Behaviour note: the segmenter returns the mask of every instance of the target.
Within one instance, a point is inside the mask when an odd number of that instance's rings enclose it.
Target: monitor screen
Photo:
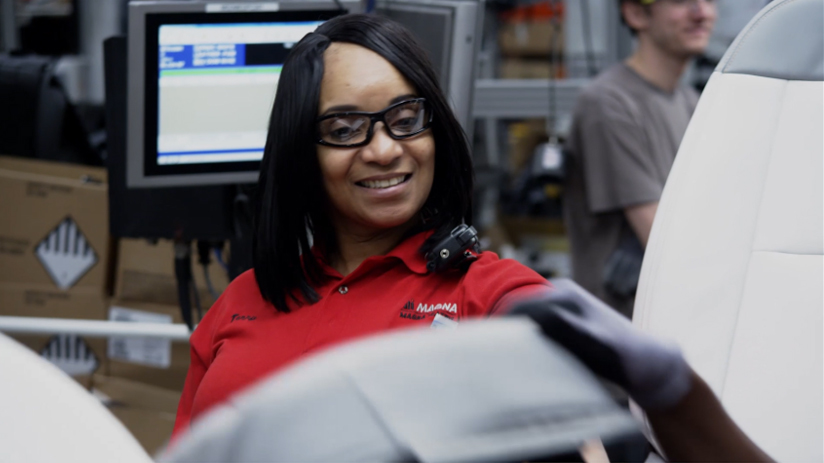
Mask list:
[[[158,69],[156,74],[157,102],[156,166],[197,165],[261,161],[267,134],[268,121],[281,69],[289,49],[306,34],[315,29],[322,21],[294,22],[205,24],[162,24],[158,29]]]

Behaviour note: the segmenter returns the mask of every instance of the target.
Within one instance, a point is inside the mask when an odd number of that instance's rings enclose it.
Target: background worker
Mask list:
[[[679,146],[698,100],[697,91],[680,81],[691,59],[702,52],[708,44],[716,17],[716,6],[713,0],[619,0],[624,22],[637,38],[637,47],[630,57],[603,72],[579,95],[573,115],[573,124],[567,146],[571,159],[564,195],[564,213],[571,243],[573,278],[582,286],[627,316],[631,316],[641,261],[661,194]]]

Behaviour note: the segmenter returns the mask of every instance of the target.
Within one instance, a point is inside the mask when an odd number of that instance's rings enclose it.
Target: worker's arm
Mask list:
[[[554,288],[540,297],[517,303],[508,313],[527,315],[539,325],[546,335],[563,346],[597,374],[624,388],[632,399],[646,411],[658,441],[665,455],[672,461],[744,461],[751,462],[772,461],[733,422],[708,386],[688,365],[678,347],[640,331],[621,315],[570,280],[551,280]]]
[[[624,209],[624,214],[632,229],[645,249],[649,239],[652,224],[658,207],[658,202],[652,202],[643,204],[631,206]]]
[[[741,462],[768,462],[773,460],[748,438],[732,420],[707,384],[696,373],[692,372],[692,386],[687,394],[675,405],[663,410],[648,410],[647,415],[660,445],[670,461]]]

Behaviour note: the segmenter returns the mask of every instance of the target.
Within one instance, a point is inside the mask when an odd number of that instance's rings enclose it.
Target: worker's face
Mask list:
[[[717,15],[717,8],[714,0],[657,0],[646,8],[636,5],[632,8],[642,11],[637,20],[636,28],[640,37],[644,35],[661,50],[667,53],[680,58],[688,58],[702,53],[708,44]]]
[[[366,145],[358,147],[334,147],[317,144],[317,152],[323,182],[331,207],[331,214],[336,230],[362,235],[371,235],[406,225],[416,220],[431,190],[435,165],[435,147],[430,128],[407,139],[397,140],[389,136],[383,122],[375,122],[372,140]],[[397,101],[418,97],[416,89],[387,61],[375,52],[353,44],[332,43],[324,54],[324,76],[321,84],[318,116],[348,111],[379,112]]]

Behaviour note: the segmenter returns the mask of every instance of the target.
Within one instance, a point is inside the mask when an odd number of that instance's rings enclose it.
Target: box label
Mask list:
[[[42,240],[38,243],[35,253],[39,260],[58,287],[65,290],[72,286],[98,262],[98,256],[75,222],[71,217],[67,217]]]
[[[73,192],[73,188],[68,186],[37,182],[28,182],[27,185],[26,192],[27,196],[30,196],[42,198],[46,198],[51,194],[59,194],[68,195]]]
[[[0,236],[0,254],[8,254],[13,256],[17,256],[25,254],[29,246],[29,240],[11,237],[6,237]]]
[[[171,366],[171,340],[156,338],[124,337],[110,337],[108,345],[108,355],[110,359],[167,369]],[[167,315],[112,306],[109,310],[109,321],[130,322],[157,323],[172,324],[172,315]]]
[[[96,371],[99,365],[99,361],[89,345],[81,338],[75,335],[56,335],[51,338],[46,346],[41,350],[40,355],[51,363],[55,365],[63,371],[72,376],[83,375],[89,375]]]

